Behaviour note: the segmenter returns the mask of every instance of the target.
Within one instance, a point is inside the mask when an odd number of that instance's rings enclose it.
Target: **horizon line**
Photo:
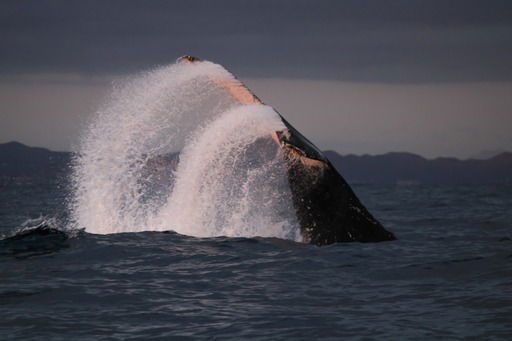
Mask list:
[[[426,157],[420,154],[408,151],[390,151],[382,153],[378,153],[374,154],[369,153],[357,154],[353,153],[343,154],[335,150],[331,149],[326,149],[321,151],[324,153],[335,153],[340,156],[345,157],[349,156],[362,157],[368,156],[371,157],[383,156],[391,154],[405,154],[415,156],[427,160],[449,159],[453,159],[462,161],[473,160],[488,160],[494,158],[503,154],[512,154],[512,151],[507,150],[491,151],[480,151],[483,152],[488,152],[492,156],[482,158],[474,157],[463,158],[452,156],[448,156]],[[38,149],[42,149],[46,150],[50,152],[61,153],[68,153],[72,154],[77,152],[66,150],[54,150],[47,147],[41,146],[33,146],[16,140],[12,140],[7,142],[0,142],[0,146],[4,145],[13,144],[21,145],[27,148]]]

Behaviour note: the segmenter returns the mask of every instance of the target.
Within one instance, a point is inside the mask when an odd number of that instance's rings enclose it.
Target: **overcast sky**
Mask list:
[[[323,149],[334,149],[343,153],[380,153],[390,151],[411,151],[430,157],[443,156],[467,157],[485,150],[512,150],[512,95],[512,1],[432,0],[276,1],[16,1],[0,1],[0,143],[12,140],[63,150],[72,148],[84,121],[109,92],[111,78],[171,63],[182,54],[191,54],[222,64],[252,87],[256,94],[279,111]]]

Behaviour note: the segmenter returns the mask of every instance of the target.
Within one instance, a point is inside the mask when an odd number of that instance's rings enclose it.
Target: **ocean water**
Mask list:
[[[302,340],[417,339],[426,340],[439,339],[510,340],[512,332],[512,187],[458,187],[354,185],[354,190],[374,215],[399,238],[395,241],[369,244],[349,243],[319,247],[278,238],[192,237],[171,232],[140,232],[105,234],[93,234],[82,231],[68,231],[65,238],[41,237],[14,243],[3,240],[0,245],[0,340],[103,340],[234,339],[261,340],[284,339]],[[69,189],[65,183],[3,183],[0,189],[0,233],[4,239],[16,233],[23,224],[25,229],[43,222],[61,230],[67,228]]]
[[[384,226],[397,235],[398,241],[371,244],[351,243],[319,247],[301,243],[283,149],[272,138],[274,132],[287,132],[281,116],[272,108],[256,100],[247,88],[222,66],[209,62],[179,62],[140,74],[116,84],[111,94],[92,116],[79,139],[69,178],[44,183],[2,182],[0,194],[0,339],[30,340],[231,339],[243,340],[382,339],[510,339],[512,335],[512,187],[353,186],[357,194]]]

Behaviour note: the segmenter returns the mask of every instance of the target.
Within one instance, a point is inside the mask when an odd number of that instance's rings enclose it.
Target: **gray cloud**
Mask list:
[[[512,5],[511,1],[435,0],[370,1],[366,0],[338,1],[197,1],[8,1],[0,3],[0,74],[22,73],[67,72],[91,74],[131,72],[160,64],[168,64],[185,52],[224,64],[236,74],[248,77],[285,77],[366,81],[411,82],[512,80]]]
[[[348,1],[302,0],[129,1],[15,0],[0,2],[0,143],[12,140],[59,149],[72,149],[89,116],[108,93],[113,78],[172,62],[183,53],[191,54],[220,63],[242,79],[266,102],[280,110],[290,121],[322,148],[332,148],[344,153],[379,153],[388,151],[407,150],[428,156],[451,155],[465,157],[483,149],[512,149],[512,141],[509,134],[512,78],[512,2],[492,0],[352,0]]]

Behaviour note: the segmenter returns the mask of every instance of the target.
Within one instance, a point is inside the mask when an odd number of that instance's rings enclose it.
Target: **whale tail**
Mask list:
[[[306,242],[318,245],[323,245],[338,242],[375,242],[393,240],[397,238],[383,227],[369,212],[360,201],[347,183],[318,148],[289,123],[281,114],[276,111],[287,129],[279,131],[270,132],[271,137],[283,150],[288,166],[288,178],[293,198],[293,202],[300,225],[302,238]],[[211,82],[223,89],[241,104],[252,105],[263,103],[247,86],[233,76],[231,79],[220,79],[210,78]],[[186,54],[178,59],[178,63],[195,65],[202,61],[198,58]]]

